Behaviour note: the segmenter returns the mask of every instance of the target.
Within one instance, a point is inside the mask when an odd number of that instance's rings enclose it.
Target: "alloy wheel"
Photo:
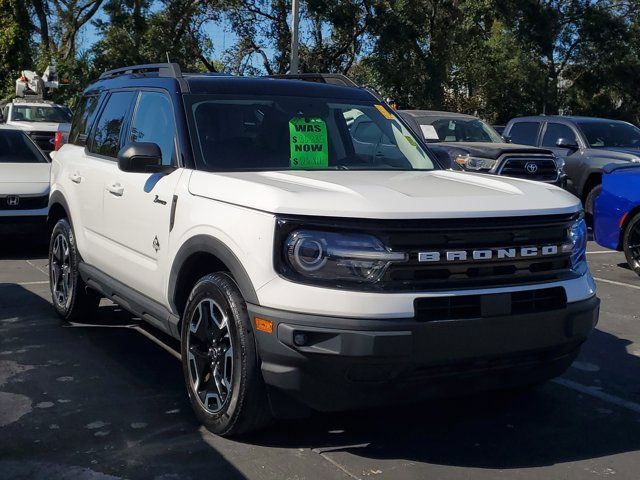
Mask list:
[[[68,240],[64,234],[58,234],[54,241],[51,259],[51,275],[53,287],[53,296],[55,301],[58,306],[65,309],[68,308],[72,295],[73,285],[71,271],[71,263],[70,248]]]
[[[640,222],[636,222],[636,224],[632,228],[629,235],[628,240],[627,249],[629,253],[630,259],[630,267],[637,271],[640,267]]]
[[[194,393],[202,407],[208,412],[212,414],[220,412],[230,399],[233,385],[233,345],[229,330],[229,316],[219,304],[210,298],[206,298],[200,302],[189,320],[189,328],[186,348],[188,359],[189,380]]]

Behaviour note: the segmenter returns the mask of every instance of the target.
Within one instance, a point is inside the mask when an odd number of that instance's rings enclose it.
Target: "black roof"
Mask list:
[[[359,101],[377,101],[373,95],[363,88],[343,86],[285,78],[255,77],[244,77],[213,73],[200,74],[196,73],[182,73],[176,64],[153,64],[126,67],[106,72],[101,75],[100,79],[86,89],[85,93],[107,89],[134,87],[156,87],[179,91],[183,93],[202,94],[265,95],[319,97]]]

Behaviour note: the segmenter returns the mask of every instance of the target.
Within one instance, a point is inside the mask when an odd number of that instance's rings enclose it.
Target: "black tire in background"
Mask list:
[[[593,226],[593,218],[595,202],[596,199],[600,194],[602,190],[602,184],[597,185],[593,186],[586,196],[584,204],[585,216],[586,221],[588,225]]]
[[[628,265],[636,274],[640,275],[640,213],[638,213],[629,220],[623,234],[623,249]]]
[[[97,292],[88,288],[79,275],[78,266],[80,257],[77,248],[74,235],[68,220],[63,218],[58,221],[53,228],[49,248],[49,280],[53,306],[59,316],[66,321],[80,323],[91,321],[97,310],[101,297]]]
[[[256,352],[254,334],[244,300],[235,282],[228,273],[220,272],[208,275],[199,280],[192,290],[186,305],[181,327],[181,352],[183,371],[191,405],[199,421],[210,431],[221,436],[232,436],[256,430],[268,425],[272,419],[265,387]]]

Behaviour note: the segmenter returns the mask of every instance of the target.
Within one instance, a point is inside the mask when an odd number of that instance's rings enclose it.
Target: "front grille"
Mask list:
[[[0,197],[0,210],[33,210],[45,208],[47,207],[49,199],[49,195],[39,196],[30,196],[32,197],[8,195]],[[15,203],[17,198],[17,205]]]
[[[54,146],[54,142],[55,132],[45,132],[35,131],[29,133],[29,135],[39,148],[45,152],[49,152],[53,150]]]
[[[463,250],[469,251],[483,249],[559,246],[568,242],[568,227],[577,219],[577,214],[562,215],[523,217],[454,219],[401,220],[338,219],[334,218],[308,217],[300,219],[293,217],[279,217],[276,235],[276,245],[282,245],[289,233],[297,228],[314,228],[341,232],[350,231],[369,234],[378,238],[394,252],[407,252],[408,260],[404,262],[392,263],[379,281],[371,285],[360,285],[359,289],[389,292],[418,291],[444,291],[454,289],[488,288],[543,283],[575,278],[576,274],[571,271],[570,255],[558,248],[559,253],[547,256],[540,256],[461,261],[419,262],[420,252]],[[328,286],[335,288],[354,288],[332,282]],[[276,260],[276,264],[283,264],[285,260]],[[275,254],[282,255],[279,248]]]
[[[499,172],[501,175],[518,178],[534,180],[546,182],[552,182],[556,181],[558,177],[558,173],[555,161],[552,157],[540,156],[533,157],[529,156],[508,156],[503,159]]]
[[[499,294],[469,295],[426,298],[417,298],[414,303],[416,321],[425,322],[443,320],[455,320],[479,318],[483,318],[500,315],[513,315],[544,312],[565,308],[567,303],[566,293],[563,287],[549,288]]]

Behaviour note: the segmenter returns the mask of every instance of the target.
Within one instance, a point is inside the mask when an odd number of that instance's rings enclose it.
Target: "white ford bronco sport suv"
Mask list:
[[[74,116],[69,139],[52,162],[50,272],[53,303],[60,316],[71,321],[91,321],[101,297],[105,296],[179,341],[188,396],[199,420],[214,433],[229,435],[255,430],[276,418],[301,416],[311,409],[331,411],[416,401],[435,396],[535,384],[560,374],[568,367],[598,320],[599,301],[585,260],[586,230],[578,199],[553,185],[443,170],[403,120],[366,90],[285,79],[182,74],[176,64],[157,64],[108,71],[86,90]],[[369,117],[397,149],[358,154],[346,120],[356,110]]]

